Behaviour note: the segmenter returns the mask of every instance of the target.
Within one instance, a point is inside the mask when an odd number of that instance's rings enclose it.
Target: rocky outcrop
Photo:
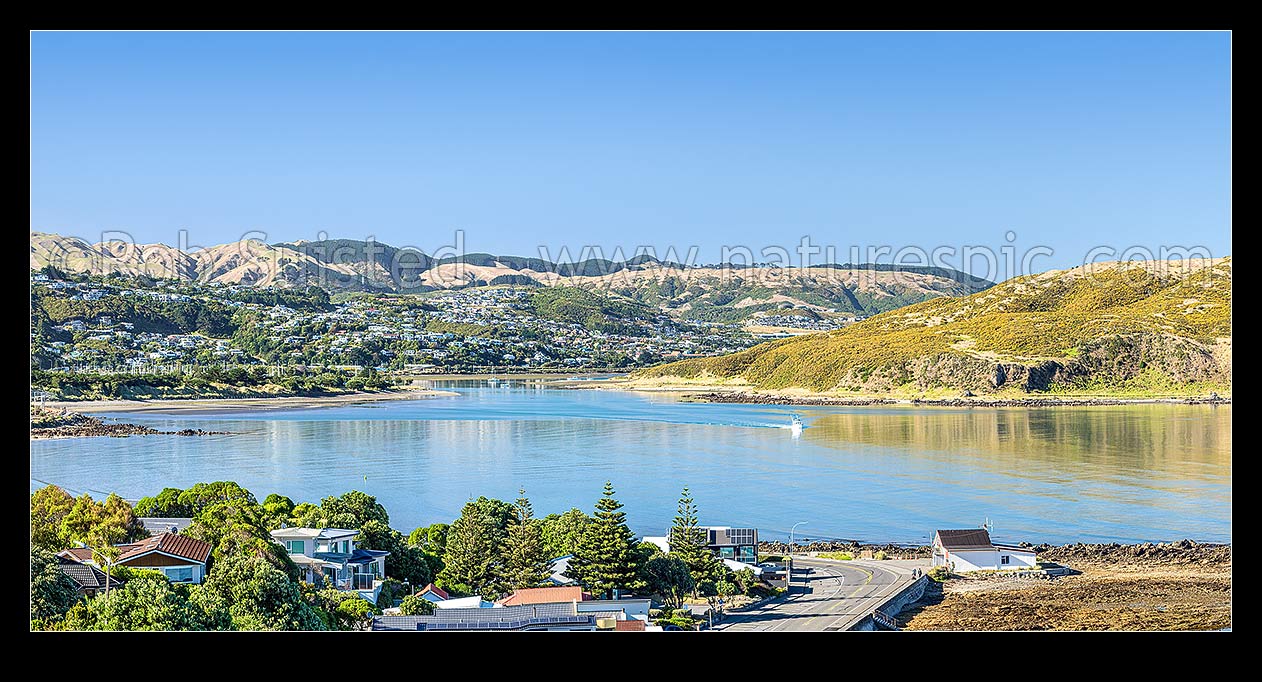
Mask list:
[[[1217,404],[1231,404],[1231,399],[1212,393],[1206,396],[1170,399],[1138,399],[1095,397],[1088,398],[1039,396],[1011,398],[978,397],[967,394],[960,397],[927,399],[915,398],[901,402],[919,405],[957,407],[1046,407],[1114,405],[1138,403]],[[892,398],[831,396],[791,396],[750,392],[708,392],[684,395],[683,401],[742,404],[853,406],[895,404],[901,401]]]
[[[95,437],[103,436],[116,437],[123,437],[135,435],[167,435],[190,436],[222,435],[228,432],[209,431],[198,429],[183,429],[176,431],[163,431],[141,425],[121,422],[107,421],[66,410],[53,410],[32,406],[30,433],[32,439]]]
[[[1122,544],[1115,543],[1099,544],[1075,544],[1055,546],[1045,544],[1031,545],[1041,558],[1060,563],[1103,563],[1120,564],[1133,563],[1156,564],[1230,564],[1232,559],[1231,544],[1200,543],[1186,539],[1177,542],[1163,543]]]

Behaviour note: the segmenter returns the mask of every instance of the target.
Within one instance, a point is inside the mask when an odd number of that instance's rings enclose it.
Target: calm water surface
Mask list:
[[[378,497],[400,530],[454,518],[469,496],[487,495],[509,500],[524,486],[538,514],[592,507],[606,479],[613,481],[634,531],[662,535],[670,523],[681,486],[691,486],[705,524],[757,526],[764,538],[784,537],[799,520],[798,537],[924,542],[935,527],[975,527],[989,516],[999,539],[1055,542],[1200,540],[1231,541],[1231,406],[1153,405],[1028,409],[1023,408],[801,407],[678,403],[673,397],[598,390],[560,390],[516,382],[495,387],[468,381],[433,383],[460,396],[292,411],[174,415],[132,414],[110,415],[168,430],[187,428],[232,431],[233,435],[202,437],[155,436],[37,441],[31,443],[31,489],[50,482],[78,491],[114,491],[130,499],[202,481],[236,480],[261,498],[272,491],[306,502],[357,488]],[[807,425],[797,438],[787,426],[795,410]]]

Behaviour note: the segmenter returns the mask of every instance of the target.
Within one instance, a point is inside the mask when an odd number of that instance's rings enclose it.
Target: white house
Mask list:
[[[1014,545],[993,543],[986,528],[954,530],[939,530],[935,532],[932,545],[932,566],[948,566],[955,573],[989,570],[1036,569],[1038,565],[1035,550]]]
[[[385,576],[385,558],[389,553],[385,551],[360,549],[356,545],[358,530],[330,528],[281,528],[270,532],[274,540],[285,547],[290,557],[303,573],[304,580],[309,583],[316,583],[318,577],[336,589],[357,592],[362,598],[375,603]]]

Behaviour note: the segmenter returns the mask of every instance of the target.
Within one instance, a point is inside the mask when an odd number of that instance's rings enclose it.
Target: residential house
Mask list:
[[[450,599],[449,594],[444,590],[435,586],[432,582],[416,593],[418,596],[432,603],[442,602]]]
[[[330,528],[281,528],[271,532],[272,537],[287,549],[289,556],[298,566],[305,581],[314,584],[320,581],[340,590],[357,591],[362,598],[375,603],[385,576],[385,558],[389,553],[385,551],[360,549],[356,545],[358,530]]]
[[[949,566],[951,571],[959,573],[988,570],[1023,569],[1036,569],[1038,565],[1035,550],[1015,545],[994,543],[985,527],[976,529],[936,530],[932,545],[932,566]]]
[[[516,590],[511,594],[497,601],[498,606],[515,606],[532,604],[592,601],[596,599],[577,585],[569,587],[542,587]]]
[[[728,567],[734,570],[741,570],[745,568],[757,569],[757,556],[758,530],[753,528],[734,528],[726,526],[698,527],[704,534],[707,547],[723,560]],[[642,538],[644,542],[649,542],[658,546],[665,552],[669,552],[669,538],[662,536],[650,536]]]
[[[578,586],[565,586],[563,587],[541,587],[516,590],[510,595],[499,600],[496,604],[499,608],[532,605],[573,603],[577,613],[616,613],[619,620],[636,619],[647,621],[650,604],[649,598],[635,598],[611,600],[598,600]]]
[[[204,580],[212,547],[209,543],[183,535],[164,532],[136,542],[116,546],[120,553],[114,565],[138,569],[159,570],[172,582],[194,583],[199,584]],[[92,549],[86,546],[64,550],[57,555],[93,566]]]
[[[58,556],[60,570],[65,574],[75,583],[77,592],[86,597],[92,597],[98,592],[104,592],[107,586],[105,573],[95,566],[83,563],[65,556]],[[108,585],[110,589],[116,589],[123,586],[126,582],[110,577]]]
[[[490,608],[442,609],[429,616],[375,616],[370,629],[376,631],[633,631],[656,630],[661,628],[647,625],[646,620],[628,618],[623,610],[601,610],[597,608],[582,608],[581,604],[596,604],[611,605],[617,602],[593,600],[587,602],[575,601],[548,603],[536,603]],[[629,624],[632,619],[638,624]]]
[[[546,604],[496,608],[450,609],[436,610],[434,614],[426,616],[374,616],[371,626],[371,631],[593,631],[597,629],[597,617],[588,613],[578,613],[572,604]]]

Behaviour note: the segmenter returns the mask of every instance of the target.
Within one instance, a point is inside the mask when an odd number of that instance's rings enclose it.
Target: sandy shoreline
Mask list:
[[[137,413],[172,414],[191,412],[209,413],[240,410],[281,410],[308,409],[385,401],[426,399],[459,395],[455,392],[430,389],[410,389],[401,391],[381,392],[361,392],[323,396],[287,396],[252,398],[137,400],[69,401],[48,401],[44,406],[51,409],[63,408],[80,413],[112,413],[116,412]]]
[[[798,390],[756,391],[743,384],[649,382],[602,374],[522,373],[495,374],[496,379],[538,381],[558,388],[584,390],[607,390],[659,394],[677,394],[680,401],[719,404],[765,404],[793,406],[1025,407],[1054,407],[1155,404],[1231,404],[1231,397],[1175,396],[1156,397],[1092,396],[963,396],[922,398],[884,395],[841,395],[812,393]],[[84,414],[116,412],[168,414],[197,412],[206,413],[241,410],[283,410],[310,409],[385,401],[422,399],[457,396],[457,392],[427,388],[410,388],[398,391],[361,392],[321,396],[282,396],[246,398],[70,401],[48,401],[45,406],[54,409],[63,408]],[[416,381],[487,380],[490,375],[454,374],[428,375]]]

